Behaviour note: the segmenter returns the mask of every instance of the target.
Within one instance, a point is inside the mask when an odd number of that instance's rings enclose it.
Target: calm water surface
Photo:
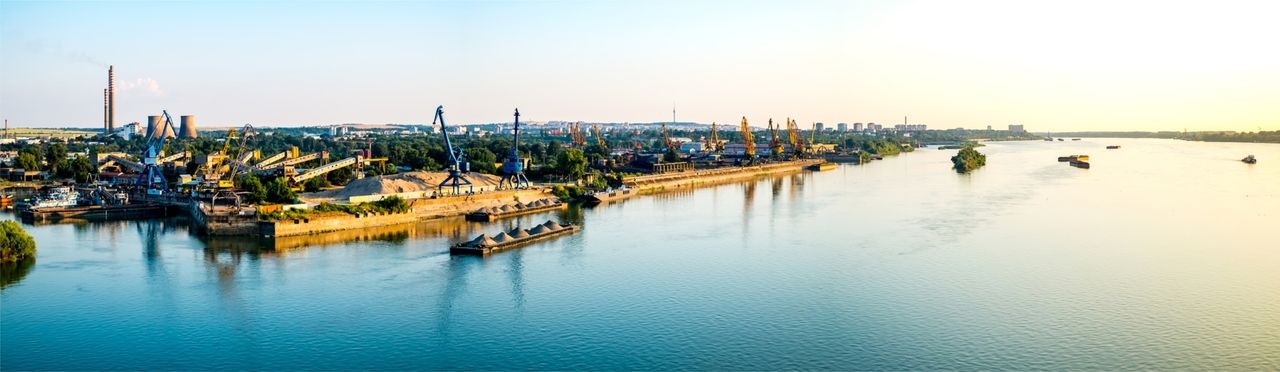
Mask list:
[[[7,273],[0,294],[0,365],[5,369],[565,369],[1152,369],[1277,370],[1280,362],[1280,145],[1089,139],[1077,142],[998,142],[982,148],[989,165],[968,176],[948,171],[950,151],[927,149],[869,164],[633,199],[621,203],[482,224],[456,220],[279,241],[271,245],[236,239],[207,239],[190,235],[182,219],[28,227],[41,249],[35,265]],[[583,233],[485,258],[449,256],[449,242],[549,218],[582,223]],[[1057,155],[1091,154],[1094,169],[1080,170],[1055,161]],[[1250,152],[1261,160],[1251,167],[1237,160]]]

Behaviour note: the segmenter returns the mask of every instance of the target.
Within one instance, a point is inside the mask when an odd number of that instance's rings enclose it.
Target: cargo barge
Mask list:
[[[483,256],[501,251],[518,247],[559,236],[569,235],[577,232],[581,229],[575,225],[560,225],[553,221],[549,221],[527,230],[516,228],[508,232],[501,232],[492,237],[487,236],[482,234],[470,241],[455,244],[450,247],[450,254],[467,255],[476,255]]]
[[[621,200],[638,195],[636,190],[629,188],[621,188],[619,189],[612,189],[584,194],[579,199],[584,205],[597,205],[606,202]]]
[[[549,199],[542,199],[531,202],[522,204],[518,203],[496,207],[487,207],[478,209],[465,215],[466,221],[488,222],[503,218],[536,213],[565,208],[567,204],[557,201],[553,201]]]
[[[174,208],[158,203],[132,203],[130,204],[102,206],[98,205],[62,207],[34,207],[23,210],[21,215],[24,220],[39,221],[56,221],[66,219],[101,220],[151,218],[166,217],[174,215]]]
[[[1082,161],[1074,160],[1069,163],[1069,164],[1074,167],[1085,169],[1089,169],[1090,167],[1090,163],[1086,161]]]
[[[806,169],[813,171],[823,171],[832,170],[837,168],[837,164],[830,162],[821,162],[823,163],[814,164],[807,167]]]

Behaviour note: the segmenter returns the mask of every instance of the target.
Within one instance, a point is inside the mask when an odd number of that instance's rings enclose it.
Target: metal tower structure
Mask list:
[[[144,169],[141,176],[135,181],[135,185],[145,187],[147,195],[163,195],[168,189],[168,183],[162,172],[160,158],[163,157],[163,150],[167,137],[161,134],[160,136],[148,138],[146,147],[142,156],[142,162]],[[162,110],[164,120],[160,129],[160,133],[172,128],[172,121],[167,111]]]
[[[513,138],[511,149],[506,159],[502,165],[503,176],[499,183],[499,188],[527,189],[532,186],[523,171],[524,167],[523,159],[520,158],[518,150],[519,142],[519,118],[520,114],[517,107],[514,113]]]
[[[474,191],[471,181],[466,178],[465,173],[469,172],[469,164],[465,159],[465,153],[460,149],[455,149],[451,142],[448,133],[448,129],[444,119],[443,106],[438,106],[433,119],[433,126],[437,121],[439,122],[449,156],[449,163],[448,176],[438,185],[438,189],[443,190],[447,184],[452,189],[452,193],[456,195],[460,193],[461,186],[466,185],[469,193]]]

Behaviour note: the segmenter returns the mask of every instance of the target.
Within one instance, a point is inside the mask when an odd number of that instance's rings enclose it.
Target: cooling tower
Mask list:
[[[145,133],[147,139],[156,138],[158,134],[156,133],[163,124],[161,116],[147,116],[148,121]]]
[[[184,115],[180,117],[181,124],[178,137],[183,138],[189,139],[197,137],[197,132],[195,120],[194,116],[190,115]]]

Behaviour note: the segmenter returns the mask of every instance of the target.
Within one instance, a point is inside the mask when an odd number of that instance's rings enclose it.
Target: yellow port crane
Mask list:
[[[607,148],[606,143],[602,135],[598,124],[593,124],[592,128],[595,139],[597,146],[601,148],[602,150]]]
[[[718,137],[717,123],[713,122],[710,133],[709,137],[707,138],[706,145],[708,151],[719,152],[723,150],[722,146]]]
[[[755,144],[752,132],[748,124],[747,120],[744,115],[741,121],[740,128],[741,134],[745,145],[743,156],[749,161],[755,158],[756,154]]]
[[[771,156],[775,158],[781,157],[783,147],[778,134],[777,128],[773,124],[771,117],[769,120],[768,127],[771,136],[769,146],[771,152]]]
[[[581,122],[577,122],[569,126],[570,136],[571,143],[573,147],[580,147],[585,146],[585,137],[582,132],[581,126]]]
[[[816,139],[817,127],[815,122],[813,126],[808,144],[808,145],[811,149],[816,143]]]
[[[792,147],[792,151],[796,157],[800,157],[804,152],[803,138],[799,132],[797,123],[793,119],[787,118],[787,124],[788,140]]]

